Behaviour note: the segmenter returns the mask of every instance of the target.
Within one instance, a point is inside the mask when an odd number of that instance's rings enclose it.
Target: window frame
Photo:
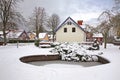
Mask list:
[[[66,23],[68,24],[66,25],[72,25],[72,22],[70,21]]]
[[[67,28],[64,28],[64,33],[67,33]]]
[[[76,32],[76,28],[74,26],[72,29],[72,32]]]

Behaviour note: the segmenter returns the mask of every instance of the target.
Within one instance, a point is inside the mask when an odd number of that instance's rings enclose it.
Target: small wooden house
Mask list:
[[[29,32],[27,33],[28,35],[30,40],[35,40],[36,36],[37,35],[33,32]]]
[[[59,42],[81,42],[79,43],[84,42],[86,41],[86,34],[83,28],[70,17],[69,17],[59,26],[58,27],[55,31],[56,33],[56,41]]]
[[[47,33],[39,33],[39,40],[42,41],[49,41],[49,38]]]

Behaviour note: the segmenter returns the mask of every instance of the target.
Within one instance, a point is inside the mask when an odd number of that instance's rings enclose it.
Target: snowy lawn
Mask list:
[[[52,49],[50,48],[38,48],[31,44],[25,43],[27,44],[20,44],[19,48],[17,48],[16,44],[12,45],[10,44],[6,46],[0,46],[0,80],[120,80],[120,75],[119,77],[120,71],[120,51],[118,46],[115,46],[111,44],[108,44],[107,49],[104,49],[102,45],[99,50],[105,54],[101,55],[103,57],[109,60],[110,62],[111,63],[95,66],[82,68],[77,66],[78,67],[72,66],[74,67],[68,67],[72,65],[68,65],[64,67],[57,65],[59,67],[53,66],[53,65],[49,67],[47,66],[36,66],[24,63],[19,60],[20,57],[31,55],[49,54],[54,54],[49,52]],[[97,51],[91,51],[92,54],[97,53]]]

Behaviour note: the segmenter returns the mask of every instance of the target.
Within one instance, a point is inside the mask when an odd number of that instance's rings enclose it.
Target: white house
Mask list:
[[[79,43],[84,42],[86,41],[86,34],[83,28],[70,17],[69,17],[59,26],[58,27],[55,31],[56,33],[56,41],[59,42],[81,42]]]

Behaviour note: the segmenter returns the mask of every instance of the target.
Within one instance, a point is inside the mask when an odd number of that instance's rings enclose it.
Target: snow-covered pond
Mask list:
[[[82,67],[80,68],[86,67],[90,67],[100,65],[102,64],[99,62],[78,62],[68,61],[64,61],[56,60],[54,61],[41,61],[29,62],[28,64],[34,65],[37,66],[42,66],[52,68],[79,68]]]

